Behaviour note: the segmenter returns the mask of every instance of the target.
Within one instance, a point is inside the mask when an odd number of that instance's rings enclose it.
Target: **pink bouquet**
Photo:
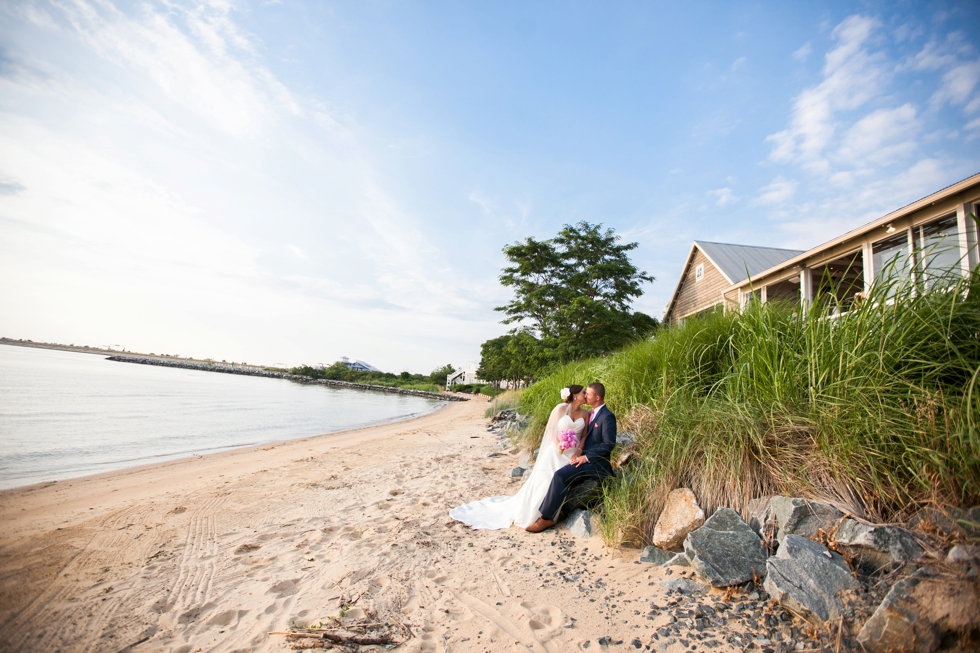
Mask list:
[[[574,448],[578,446],[578,438],[574,430],[569,429],[560,431],[558,439],[558,444],[560,451],[564,452],[565,451]]]

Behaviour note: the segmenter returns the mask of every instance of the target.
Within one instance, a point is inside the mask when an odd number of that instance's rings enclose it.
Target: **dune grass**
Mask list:
[[[802,315],[796,305],[754,304],[740,312],[714,313],[659,332],[655,339],[635,344],[613,355],[565,365],[526,390],[521,409],[533,418],[524,436],[526,445],[535,446],[561,386],[600,380],[606,385],[608,405],[619,416],[619,429],[637,433],[639,462],[606,486],[604,538],[611,545],[648,543],[668,492],[677,487],[690,487],[707,513],[722,505],[744,511],[750,499],[774,493],[831,501],[852,514],[878,521],[898,521],[925,504],[962,505],[980,502],[980,270],[969,276],[934,279],[929,291],[912,283],[882,283],[857,307],[838,315],[839,306],[818,302]]]
[[[498,413],[503,410],[515,409],[519,407],[521,402],[521,398],[525,391],[524,387],[518,389],[506,390],[496,396],[496,405],[492,400],[485,413],[485,417],[493,417],[494,405]]]

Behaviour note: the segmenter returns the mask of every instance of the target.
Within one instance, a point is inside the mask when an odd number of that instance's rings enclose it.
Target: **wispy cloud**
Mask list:
[[[802,61],[807,59],[812,52],[812,46],[810,42],[806,42],[802,46],[792,53],[793,58]]]
[[[716,205],[722,207],[735,202],[739,199],[734,194],[733,189],[726,187],[714,190],[708,192],[709,196],[716,198]]]
[[[780,205],[789,201],[795,193],[798,186],[798,182],[794,180],[789,180],[782,177],[778,176],[769,184],[760,189],[759,193],[753,203],[757,205]]]
[[[789,127],[766,138],[774,145],[769,158],[775,162],[793,162],[813,172],[829,172],[830,164],[826,157],[826,151],[833,141],[837,127],[836,113],[856,109],[875,97],[882,83],[883,72],[879,57],[869,52],[865,47],[872,33],[879,25],[877,20],[861,16],[851,16],[836,27],[832,34],[838,45],[826,55],[822,83],[804,91],[795,99]]]

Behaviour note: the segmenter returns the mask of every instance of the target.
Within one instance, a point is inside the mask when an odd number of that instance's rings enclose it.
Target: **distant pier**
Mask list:
[[[451,394],[436,393],[412,389],[366,384],[324,379],[313,379],[305,376],[273,371],[249,366],[238,366],[227,364],[207,363],[136,356],[117,355],[106,358],[111,361],[160,366],[230,374],[254,376],[288,380],[308,384],[315,384],[341,388],[373,391],[420,397],[444,401],[468,401],[469,398]]]

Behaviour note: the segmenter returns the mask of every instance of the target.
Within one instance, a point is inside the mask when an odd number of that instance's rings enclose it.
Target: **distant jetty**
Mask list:
[[[323,379],[312,379],[308,377],[247,366],[240,366],[228,364],[206,363],[194,361],[165,359],[136,356],[115,355],[107,358],[111,361],[160,366],[230,374],[245,375],[289,380],[301,383],[323,385],[342,388],[373,391],[413,396],[444,401],[468,401],[469,398],[451,394],[444,394],[410,389]]]

